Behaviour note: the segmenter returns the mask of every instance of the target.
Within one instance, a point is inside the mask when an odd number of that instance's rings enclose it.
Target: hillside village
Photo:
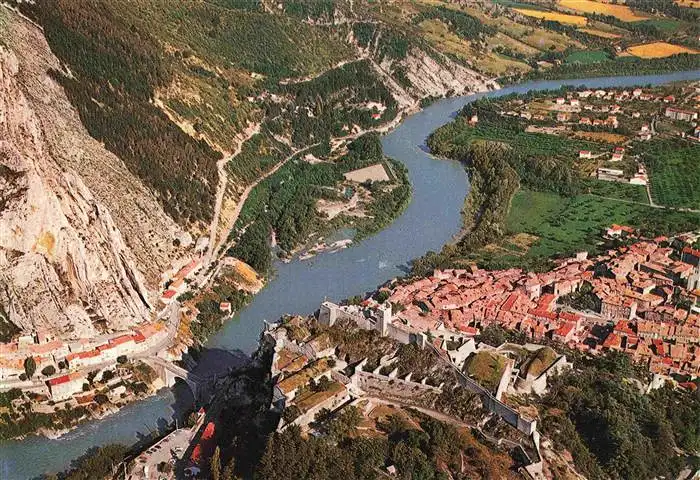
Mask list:
[[[380,297],[390,304],[393,314],[374,326],[400,341],[434,345],[448,351],[494,325],[521,334],[523,338],[533,342],[551,341],[588,354],[598,355],[608,350],[620,350],[652,372],[666,378],[676,378],[683,382],[700,376],[700,316],[698,310],[700,295],[700,251],[692,247],[698,235],[682,235],[671,239],[664,237],[645,239],[628,227],[613,225],[606,233],[607,238],[623,245],[592,259],[586,253],[557,261],[554,269],[544,273],[526,273],[519,269],[489,271],[476,268],[435,271],[433,275],[416,281],[389,285],[380,290]],[[327,306],[335,316],[366,316],[368,312],[386,312],[388,307],[378,306],[376,300],[370,299],[359,306]]]

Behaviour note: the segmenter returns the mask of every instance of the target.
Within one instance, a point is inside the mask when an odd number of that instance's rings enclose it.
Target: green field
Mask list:
[[[677,140],[651,142],[644,146],[644,154],[643,159],[649,170],[652,196],[655,203],[675,207],[699,209],[700,205],[700,146]]]
[[[635,185],[616,182],[612,182],[594,179],[587,179],[582,182],[582,191],[584,192],[603,197],[614,198],[641,203],[649,204],[646,188],[640,185]]]
[[[555,194],[521,190],[514,196],[506,223],[508,233],[512,234],[526,232],[540,237],[527,253],[527,257],[550,257],[564,255],[583,250],[594,252],[602,231],[613,223],[624,224],[640,228],[642,232],[651,235],[666,234],[697,229],[700,225],[700,216],[694,213],[662,210],[598,197],[591,195],[579,195],[567,198]]]
[[[664,33],[671,33],[676,31],[683,26],[683,22],[674,19],[666,18],[660,19],[653,19],[636,22],[634,23],[640,26],[640,24],[652,26]]]
[[[572,52],[565,58],[565,62],[570,64],[574,63],[583,64],[598,63],[603,62],[611,60],[609,56],[605,51],[599,50],[592,50],[588,51],[584,50]]]
[[[512,8],[521,8],[533,10],[546,11],[549,9],[540,5],[536,4],[521,2],[510,0],[493,0],[493,3],[504,6]]]

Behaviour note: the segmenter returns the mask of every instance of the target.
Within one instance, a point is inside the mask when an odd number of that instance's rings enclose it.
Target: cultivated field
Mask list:
[[[566,63],[578,63],[582,64],[597,63],[611,60],[609,56],[606,51],[600,50],[582,50],[573,52],[566,57],[565,60]]]
[[[597,142],[601,142],[614,144],[618,144],[623,142],[627,140],[627,137],[623,135],[607,132],[597,132],[577,131],[573,133],[576,138]]]
[[[558,4],[562,7],[573,10],[585,13],[608,15],[613,16],[625,22],[632,22],[645,20],[649,17],[639,15],[626,6],[603,3],[591,0],[559,0]]]
[[[661,58],[683,53],[698,54],[700,52],[683,46],[671,44],[666,42],[652,42],[654,43],[644,44],[628,47],[627,52],[635,56],[646,59],[655,58]]]
[[[441,51],[453,54],[465,60],[473,62],[479,69],[492,75],[498,76],[515,71],[526,72],[531,69],[527,64],[492,52],[482,53],[471,45],[468,41],[451,32],[448,25],[439,20],[427,20],[418,24],[427,40],[434,45]],[[502,42],[503,46],[508,46],[515,50],[516,40],[511,39],[513,44],[509,45]],[[518,48],[518,52],[529,47],[525,44],[522,44],[522,48]],[[502,39],[510,38],[503,34]]]
[[[700,9],[700,0],[675,0],[676,4],[683,7],[696,8]]]
[[[522,54],[528,57],[539,55],[541,52],[540,50],[520,41],[513,38],[501,32],[498,32],[487,40],[488,46],[492,48],[499,46],[506,47],[514,51]]]
[[[587,23],[587,19],[581,16],[558,13],[556,12],[535,10],[519,8],[515,8],[514,10],[523,15],[546,20],[555,21],[560,23],[581,26],[585,26]]]
[[[649,170],[652,199],[658,204],[676,207],[700,209],[700,146],[675,142],[662,142],[652,142],[645,146],[646,153],[643,159]]]
[[[578,30],[579,31],[603,38],[610,39],[614,39],[621,38],[621,35],[592,28],[583,28]]]
[[[590,178],[584,180],[582,187],[584,192],[595,195],[647,204],[649,203],[646,188],[641,185],[637,185],[626,183],[612,182]]]
[[[370,166],[349,172],[344,174],[345,178],[350,181],[361,183],[368,181],[391,181],[383,165],[381,164],[376,164]]]
[[[641,228],[648,234],[665,234],[671,231],[690,230],[700,227],[700,217],[696,213],[659,210],[651,207],[586,194],[566,197],[551,193],[522,190],[517,192],[513,199],[507,221],[507,229],[510,234],[525,232],[537,236],[540,240],[533,245],[527,253],[528,257],[550,257],[557,254],[567,254],[582,250],[595,251],[600,240],[600,233],[612,223],[624,224]],[[631,200],[641,200],[642,196],[639,192]]]

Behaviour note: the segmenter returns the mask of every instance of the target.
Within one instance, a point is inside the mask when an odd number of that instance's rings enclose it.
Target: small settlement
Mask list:
[[[639,152],[629,152],[630,148],[658,137],[687,139],[690,143],[700,142],[700,126],[697,121],[700,108],[700,86],[690,85],[673,90],[677,94],[670,94],[667,87],[623,89],[576,89],[563,90],[558,98],[546,93],[528,95],[526,99],[520,98],[504,101],[497,115],[526,122],[525,132],[564,136],[587,141],[593,146],[572,153],[577,154],[581,170],[600,180],[628,183],[636,185],[647,185],[650,181],[647,169]],[[468,122],[475,126],[478,122],[478,115],[471,115]]]
[[[62,332],[38,331],[17,336],[7,343],[0,343],[0,391],[13,401],[7,417],[14,423],[32,423],[31,414],[49,414],[77,406],[86,408],[85,415],[101,416],[125,404],[164,386],[161,380],[148,364],[148,358],[159,356],[166,360],[178,359],[180,352],[173,343],[179,333],[180,320],[183,313],[177,303],[173,303],[176,294],[186,291],[185,280],[190,281],[201,266],[200,259],[185,261],[183,266],[167,274],[166,286],[160,302],[161,312],[151,320],[122,331],[114,331],[104,328],[94,337],[71,338]],[[63,429],[73,426],[64,424]],[[77,422],[83,418],[72,418]]]
[[[473,336],[490,325],[497,324],[506,330],[520,332],[533,341],[550,339],[578,350],[594,354],[611,349],[623,351],[655,373],[665,376],[698,377],[700,373],[700,253],[689,245],[697,236],[682,235],[673,239],[662,237],[651,239],[638,238],[633,228],[614,225],[605,232],[610,239],[623,237],[629,244],[590,260],[585,253],[557,262],[557,267],[547,273],[525,273],[518,269],[491,271],[477,269],[435,271],[433,276],[411,283],[394,285],[387,290],[389,302],[401,309],[391,320],[391,327],[404,337],[423,338],[429,331],[433,337],[456,340]]]

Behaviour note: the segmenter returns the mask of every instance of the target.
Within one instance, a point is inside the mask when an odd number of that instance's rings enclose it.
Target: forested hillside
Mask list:
[[[653,40],[673,42],[687,49],[697,48],[697,14],[666,1],[661,9],[652,11],[646,2],[635,2],[633,22],[610,15],[574,11],[565,5],[481,1],[466,6],[454,1],[405,0],[385,2],[335,0],[271,2],[267,0],[168,1],[39,0],[33,5],[18,2],[19,8],[43,26],[47,40],[65,68],[52,74],[64,87],[90,133],[114,153],[157,194],[167,212],[182,225],[202,228],[214,218],[224,232],[234,218],[230,208],[219,217],[216,198],[225,184],[225,205],[235,205],[244,187],[271,170],[292,151],[352,134],[355,127],[366,130],[391,122],[399,112],[417,108],[421,100],[489,88],[492,77],[510,81],[523,76],[562,76],[584,71],[603,74],[628,69],[655,70],[695,67],[699,56],[686,53],[662,59],[624,54],[629,46]],[[234,153],[259,125],[269,148],[262,152],[259,137],[228,162],[229,183],[221,182],[217,161]]]

